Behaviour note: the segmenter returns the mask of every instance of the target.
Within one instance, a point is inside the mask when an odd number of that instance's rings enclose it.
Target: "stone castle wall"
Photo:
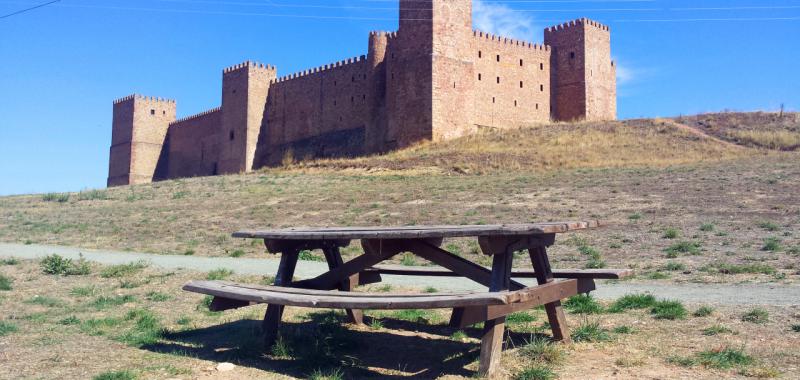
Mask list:
[[[135,95],[118,100],[114,105],[113,134],[109,168],[109,186],[144,183],[163,179],[245,172],[291,160],[365,155],[403,147],[422,141],[443,141],[472,133],[480,127],[509,128],[561,120],[600,120],[616,118],[616,68],[611,58],[609,27],[584,18],[545,30],[545,44],[536,44],[472,30],[472,0],[400,0],[400,20],[397,32],[373,32],[369,34],[368,54],[278,78],[276,67],[249,61],[223,70],[222,106],[176,122],[174,101]]]

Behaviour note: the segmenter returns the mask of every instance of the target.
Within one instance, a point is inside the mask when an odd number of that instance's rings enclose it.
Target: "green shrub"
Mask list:
[[[51,202],[64,203],[68,202],[70,198],[70,194],[66,193],[47,193],[42,195],[42,200],[45,202]]]
[[[700,226],[700,230],[704,232],[710,232],[714,230],[715,229],[715,225],[711,223],[705,223]]]
[[[597,342],[611,340],[607,330],[600,327],[599,322],[591,322],[585,321],[573,330],[571,337],[576,342]]]
[[[63,302],[55,298],[44,296],[40,296],[36,295],[30,299],[25,301],[25,303],[35,305],[45,306],[50,308],[59,307],[63,306]]]
[[[571,312],[575,314],[598,314],[603,312],[603,308],[591,295],[585,294],[580,294],[569,298],[565,301],[563,306]]]
[[[676,262],[672,261],[674,262],[668,262],[664,267],[665,270],[670,271],[684,271],[686,270],[686,266],[682,263]]]
[[[677,229],[673,228],[667,228],[664,232],[662,236],[662,238],[667,239],[673,239],[677,238],[680,234],[680,233]]]
[[[693,255],[700,255],[702,245],[698,242],[681,241],[677,243],[673,244],[665,250],[669,257],[676,257],[678,254],[683,253]]]
[[[549,367],[542,365],[537,365],[525,369],[515,377],[515,380],[552,380],[556,378],[555,374]]]
[[[518,312],[510,314],[506,318],[506,323],[529,323],[533,322],[537,320],[536,316],[524,311],[522,312]]]
[[[745,264],[741,265],[724,263],[718,263],[709,267],[714,268],[720,272],[718,273],[729,274],[764,274],[771,275],[777,273],[775,268],[766,264]]]
[[[91,270],[89,263],[85,261],[82,257],[76,262],[56,254],[54,254],[44,258],[40,263],[40,266],[45,274],[54,275],[72,276],[75,275],[86,275],[90,274]]]
[[[657,302],[655,296],[648,294],[630,294],[632,295],[627,295],[620,298],[612,304],[608,311],[614,313],[618,313],[626,310],[637,309],[644,309],[653,307]]]
[[[734,332],[730,329],[724,326],[718,325],[714,325],[703,330],[703,335],[708,336],[714,336],[720,334],[730,333]]]
[[[131,263],[109,266],[101,271],[101,277],[106,278],[119,278],[131,275],[136,273],[148,267],[150,265],[145,261],[139,261]]]
[[[111,297],[103,296],[99,297],[90,304],[97,309],[100,310],[118,306],[135,301],[135,297],[131,295],[119,295]]]
[[[520,348],[520,353],[526,357],[537,362],[552,364],[559,364],[564,360],[565,354],[562,348],[558,345],[554,344],[548,339],[534,336]]]
[[[694,318],[695,317],[705,317],[710,315],[713,314],[714,310],[716,310],[712,307],[708,306],[703,306],[699,308],[693,313]]]
[[[207,276],[207,279],[212,281],[219,280],[223,280],[233,275],[234,272],[232,270],[224,268],[221,268],[210,271]]]
[[[606,267],[606,263],[602,260],[593,258],[591,258],[587,263],[585,266],[586,269],[601,269]]]
[[[165,331],[155,314],[147,310],[138,309],[128,312],[125,319],[135,321],[135,325],[118,339],[118,340],[131,346],[138,347],[157,343],[162,337]]]
[[[109,199],[106,191],[100,190],[91,190],[87,191],[83,191],[78,194],[79,201],[103,200]]]
[[[321,262],[326,260],[322,257],[314,254],[312,251],[306,250],[304,250],[299,253],[299,260],[304,261],[312,261]]]
[[[629,220],[633,221],[637,221],[642,219],[642,214],[637,212],[629,216]]]
[[[677,301],[663,300],[665,301],[659,301],[655,303],[651,310],[651,314],[657,319],[665,319],[669,320],[684,319],[686,316],[687,312],[685,308],[681,302]]]
[[[308,376],[309,380],[340,380],[344,379],[344,375],[340,368],[334,368],[336,369],[324,370],[326,371],[320,370],[316,370]]]
[[[230,255],[230,257],[237,258],[242,257],[246,255],[245,251],[244,251],[240,249],[236,249],[238,250],[234,250]]]
[[[728,369],[737,366],[746,366],[751,364],[755,361],[751,356],[747,355],[743,350],[726,347],[719,349],[704,351],[697,354],[700,363],[707,367],[719,369]]]
[[[116,371],[106,372],[96,375],[92,380],[135,380],[139,377],[133,372],[128,370],[122,371]]]
[[[619,326],[612,329],[612,332],[619,334],[629,334],[633,333],[633,329],[631,327],[627,326]]]
[[[658,271],[654,272],[652,272],[646,276],[648,277],[646,278],[653,280],[661,280],[670,278],[669,274]]]
[[[169,295],[155,291],[151,291],[146,294],[145,298],[150,301],[157,302],[164,302],[170,300],[172,297]]]
[[[0,291],[8,291],[12,290],[12,280],[4,275],[0,274]]]
[[[778,231],[780,228],[778,225],[772,222],[766,221],[761,221],[763,222],[759,222],[758,226],[763,229],[774,232],[774,231]]]
[[[72,325],[76,325],[80,324],[80,321],[75,315],[68,317],[61,320],[59,322],[60,325],[66,325],[64,326]]]
[[[19,330],[15,324],[3,321],[0,321],[0,337],[1,337],[15,332]]]
[[[77,287],[73,288],[70,292],[71,295],[79,297],[86,297],[95,295],[97,292],[97,288],[93,285],[89,285],[91,286],[81,287]]]
[[[769,237],[764,240],[764,244],[761,251],[775,252],[780,251],[782,248],[781,244],[781,240],[775,237]]]
[[[454,332],[450,337],[451,340],[459,342],[464,342],[468,339],[468,335],[463,331],[459,330],[459,331]],[[380,328],[383,328],[382,324]]]
[[[416,266],[417,262],[414,255],[409,253],[407,253],[402,256],[401,261],[401,265],[408,266]]]
[[[751,310],[744,314],[741,318],[742,321],[754,323],[759,324],[766,324],[769,320],[769,313],[765,310],[760,308],[756,308]]]
[[[13,258],[0,259],[0,265],[12,266],[20,264],[20,260],[12,257]]]
[[[796,332],[800,332],[800,324],[796,324],[791,326],[792,331]]]

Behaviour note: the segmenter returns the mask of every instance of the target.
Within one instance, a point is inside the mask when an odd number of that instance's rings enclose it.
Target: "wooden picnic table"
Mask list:
[[[590,270],[552,271],[546,248],[553,245],[557,234],[599,227],[598,221],[578,222],[464,226],[362,227],[330,228],[297,228],[257,231],[243,231],[232,234],[237,238],[263,239],[268,251],[282,255],[273,287],[197,281],[188,284],[183,289],[215,296],[211,309],[225,310],[261,303],[269,304],[263,322],[264,340],[269,348],[276,339],[284,307],[291,306],[346,309],[349,321],[358,324],[363,323],[362,309],[453,308],[450,326],[461,327],[484,322],[480,359],[480,372],[491,377],[496,371],[503,343],[505,317],[512,313],[544,305],[555,340],[568,342],[570,337],[561,303],[564,298],[594,290],[595,278],[622,278],[631,273],[624,270]],[[472,292],[436,294],[395,294],[350,292],[358,285],[381,282],[380,274],[431,276],[455,276],[467,278],[487,287],[489,292],[476,293]],[[444,238],[476,238],[483,254],[492,256],[492,267],[487,268],[440,248]],[[314,278],[297,281],[293,279],[300,251],[322,249],[330,270]],[[378,265],[405,251],[419,256],[441,267],[417,268]],[[512,271],[514,252],[528,250],[533,270]],[[349,245],[354,240],[360,240],[364,254],[344,263],[339,249]],[[529,287],[515,281],[514,277],[535,277],[539,285]]]

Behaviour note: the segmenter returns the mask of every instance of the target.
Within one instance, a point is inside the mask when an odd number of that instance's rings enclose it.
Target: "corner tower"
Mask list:
[[[109,174],[107,183],[109,187],[148,183],[152,182],[164,176],[163,172],[166,168],[166,156],[164,147],[170,123],[176,120],[176,103],[172,100],[134,95],[114,101],[113,113],[112,142],[110,151]]]
[[[276,68],[272,66],[247,61],[247,62],[223,70],[222,117],[220,134],[220,145],[219,174],[227,174],[253,171],[254,159],[268,94],[271,82],[277,78]]]
[[[616,93],[616,68],[611,56],[610,28],[597,22],[583,18],[562,25],[546,28],[544,36],[544,43],[552,47],[551,64],[551,92],[552,118],[556,121],[589,120],[615,120],[617,116]]]

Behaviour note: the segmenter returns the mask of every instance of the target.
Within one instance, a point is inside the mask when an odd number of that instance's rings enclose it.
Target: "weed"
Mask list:
[[[81,201],[104,200],[108,200],[109,198],[107,192],[102,190],[91,190],[87,191],[81,191],[78,195],[78,200]]]
[[[537,320],[536,316],[526,312],[518,312],[510,314],[506,318],[506,323],[529,323],[533,322]]]
[[[187,249],[183,254],[185,256],[191,256],[195,255],[195,251],[191,249]]]
[[[693,313],[694,318],[695,317],[703,317],[710,316],[716,310],[712,307],[708,306],[703,306],[699,308]]]
[[[758,227],[759,227],[765,230],[774,232],[779,230],[780,228],[778,225],[772,222],[767,221],[763,221],[758,223]]]
[[[593,258],[589,260],[585,266],[586,269],[601,269],[606,267],[606,263],[602,260]]]
[[[102,296],[97,298],[90,305],[97,309],[101,310],[122,305],[128,303],[135,302],[135,297],[131,295],[118,295],[113,297]]]
[[[737,366],[746,366],[751,364],[755,361],[751,356],[747,355],[742,349],[735,349],[728,347],[722,347],[717,349],[704,351],[697,354],[698,361],[702,364],[707,367],[719,369],[728,369]]]
[[[191,318],[186,316],[182,316],[176,320],[176,324],[183,326],[189,325],[190,324],[192,320]]]
[[[598,314],[603,312],[603,308],[591,295],[585,294],[577,295],[570,298],[564,302],[564,307],[574,314]]]
[[[723,263],[719,263],[709,267],[709,268],[716,269],[719,273],[726,274],[765,274],[770,275],[776,273],[776,269],[770,265],[764,264],[748,264],[740,265]]]
[[[417,262],[414,255],[409,253],[407,253],[402,256],[401,263],[401,265],[408,266],[416,266]]]
[[[219,268],[209,272],[207,276],[207,280],[215,281],[216,280],[223,280],[233,275],[234,272],[232,270],[225,268]]]
[[[677,257],[678,254],[683,253],[694,255],[701,255],[701,244],[697,242],[682,241],[677,243],[673,244],[664,251],[668,254],[668,257],[672,258]]]
[[[715,229],[715,225],[711,223],[702,223],[699,229],[704,232],[710,232],[714,230]]]
[[[459,330],[459,331],[454,332],[450,337],[451,340],[461,342],[465,342],[468,338],[467,334],[463,331]]]
[[[664,232],[662,236],[662,238],[667,239],[675,239],[679,237],[680,233],[677,229],[673,228],[667,228]]]
[[[172,199],[175,200],[182,199],[186,197],[188,194],[188,192],[184,191],[179,191],[174,193],[173,192]]]
[[[654,304],[651,310],[651,314],[657,319],[665,319],[669,320],[684,319],[686,316],[687,312],[685,308],[681,302],[677,301],[663,300],[665,301],[659,301]]]
[[[789,252],[788,253],[796,256],[800,255],[800,245],[790,248],[787,252]]]
[[[403,310],[397,311],[392,314],[395,318],[402,320],[413,322],[431,324],[435,323],[441,319],[440,316],[433,311],[427,310],[411,309],[409,310]]]
[[[697,360],[693,357],[688,357],[672,356],[667,358],[667,362],[670,363],[675,364],[686,367],[690,367],[695,365],[697,364]]]
[[[93,380],[135,380],[139,377],[133,372],[128,370],[124,370],[122,371],[114,371],[104,372],[93,377]]]
[[[781,244],[781,240],[775,237],[769,237],[764,240],[764,244],[761,251],[775,252],[780,251],[782,248]]]
[[[58,322],[61,325],[66,325],[64,326],[72,325],[76,325],[80,324],[80,320],[75,316],[74,315],[63,319]]]
[[[274,344],[271,348],[271,356],[278,358],[292,358],[292,350],[282,336],[278,336]]]
[[[5,336],[7,335],[18,331],[18,327],[14,324],[9,322],[1,321],[0,322],[0,337]]]
[[[730,329],[724,326],[720,325],[714,325],[703,330],[703,335],[708,336],[715,336],[721,334],[731,333],[734,332]]]
[[[597,342],[611,340],[607,330],[600,327],[599,322],[591,322],[585,321],[572,331],[572,339],[576,342]]]
[[[57,299],[49,297],[36,295],[30,299],[24,302],[30,304],[43,306],[51,308],[63,306],[63,302]]]
[[[637,221],[642,219],[643,218],[642,214],[637,212],[629,216],[628,219],[632,221]]]
[[[765,310],[760,308],[756,308],[751,310],[744,314],[741,318],[742,321],[754,323],[759,324],[766,324],[769,320],[769,313]]]
[[[436,293],[439,291],[436,288],[432,287],[428,286],[430,287],[426,287],[423,291],[425,293]]]
[[[91,286],[81,287],[77,287],[73,288],[70,292],[71,295],[79,297],[87,297],[95,295],[97,292],[97,288],[93,285],[89,285]]]
[[[0,274],[0,291],[8,291],[12,290],[12,279],[4,275]]]
[[[542,365],[537,365],[525,369],[515,377],[515,380],[551,380],[556,378],[555,374],[549,367]]]
[[[340,380],[344,379],[344,375],[339,368],[323,371],[318,369],[308,376],[309,380]]]
[[[578,249],[581,254],[585,255],[590,257],[591,258],[598,259],[602,258],[600,252],[593,247],[587,245],[583,245],[578,247]]]
[[[81,257],[77,262],[73,262],[72,259],[65,258],[57,254],[53,254],[44,258],[40,263],[42,270],[45,274],[54,275],[72,276],[73,275],[88,275],[91,271],[89,264]]]
[[[369,324],[369,327],[374,330],[380,330],[384,328],[384,326],[381,320],[376,318],[372,318]]]
[[[800,324],[796,324],[791,326],[791,330],[794,332],[800,332]]]
[[[763,379],[772,378],[777,378],[782,374],[776,369],[764,366],[760,366],[755,368],[741,368],[738,373],[743,376],[747,377]]]
[[[45,202],[49,202],[64,203],[68,202],[70,198],[70,194],[66,193],[47,193],[42,195],[42,200]]]
[[[245,251],[244,251],[240,249],[236,249],[238,250],[234,250],[230,255],[230,257],[236,258],[245,256],[246,255]]]
[[[685,271],[687,267],[683,264],[678,262],[671,261],[673,262],[669,262],[664,266],[664,270],[671,271]]]
[[[552,343],[549,339],[541,337],[536,337],[534,336],[521,347],[520,352],[522,355],[537,362],[541,362],[549,364],[559,364],[564,360],[565,354],[561,347]]]
[[[137,347],[157,343],[161,338],[165,331],[155,314],[147,310],[138,309],[127,312],[126,319],[135,321],[134,327],[118,338],[118,340],[131,346]]]
[[[169,300],[172,298],[170,295],[162,293],[155,291],[151,291],[146,294],[145,298],[150,301],[157,302],[164,302]]]
[[[622,357],[615,360],[615,364],[621,367],[627,367],[625,368],[640,366],[646,363],[645,359],[641,357]]]
[[[644,309],[653,307],[657,302],[655,296],[648,294],[630,294],[632,295],[627,295],[620,298],[609,307],[608,312],[617,313],[627,310],[636,309]]]
[[[646,278],[653,280],[661,280],[670,278],[669,274],[658,271],[654,272],[652,272],[646,276],[648,277]]]
[[[140,271],[148,267],[150,265],[144,261],[139,261],[137,262],[110,266],[102,270],[100,275],[104,278],[119,278],[131,275]]]
[[[299,260],[304,261],[312,261],[321,262],[325,261],[325,258],[315,254],[311,251],[307,250],[304,250],[299,253]]]
[[[117,318],[107,317],[106,318],[96,319],[91,319],[84,321],[81,325],[81,331],[94,336],[100,335],[104,335],[110,330],[115,328],[121,324],[122,320]]]
[[[631,327],[627,326],[619,326],[612,329],[612,332],[619,334],[629,334],[633,333],[633,329]]]
[[[12,257],[13,258],[0,259],[0,265],[12,266],[20,264],[20,260]]]

